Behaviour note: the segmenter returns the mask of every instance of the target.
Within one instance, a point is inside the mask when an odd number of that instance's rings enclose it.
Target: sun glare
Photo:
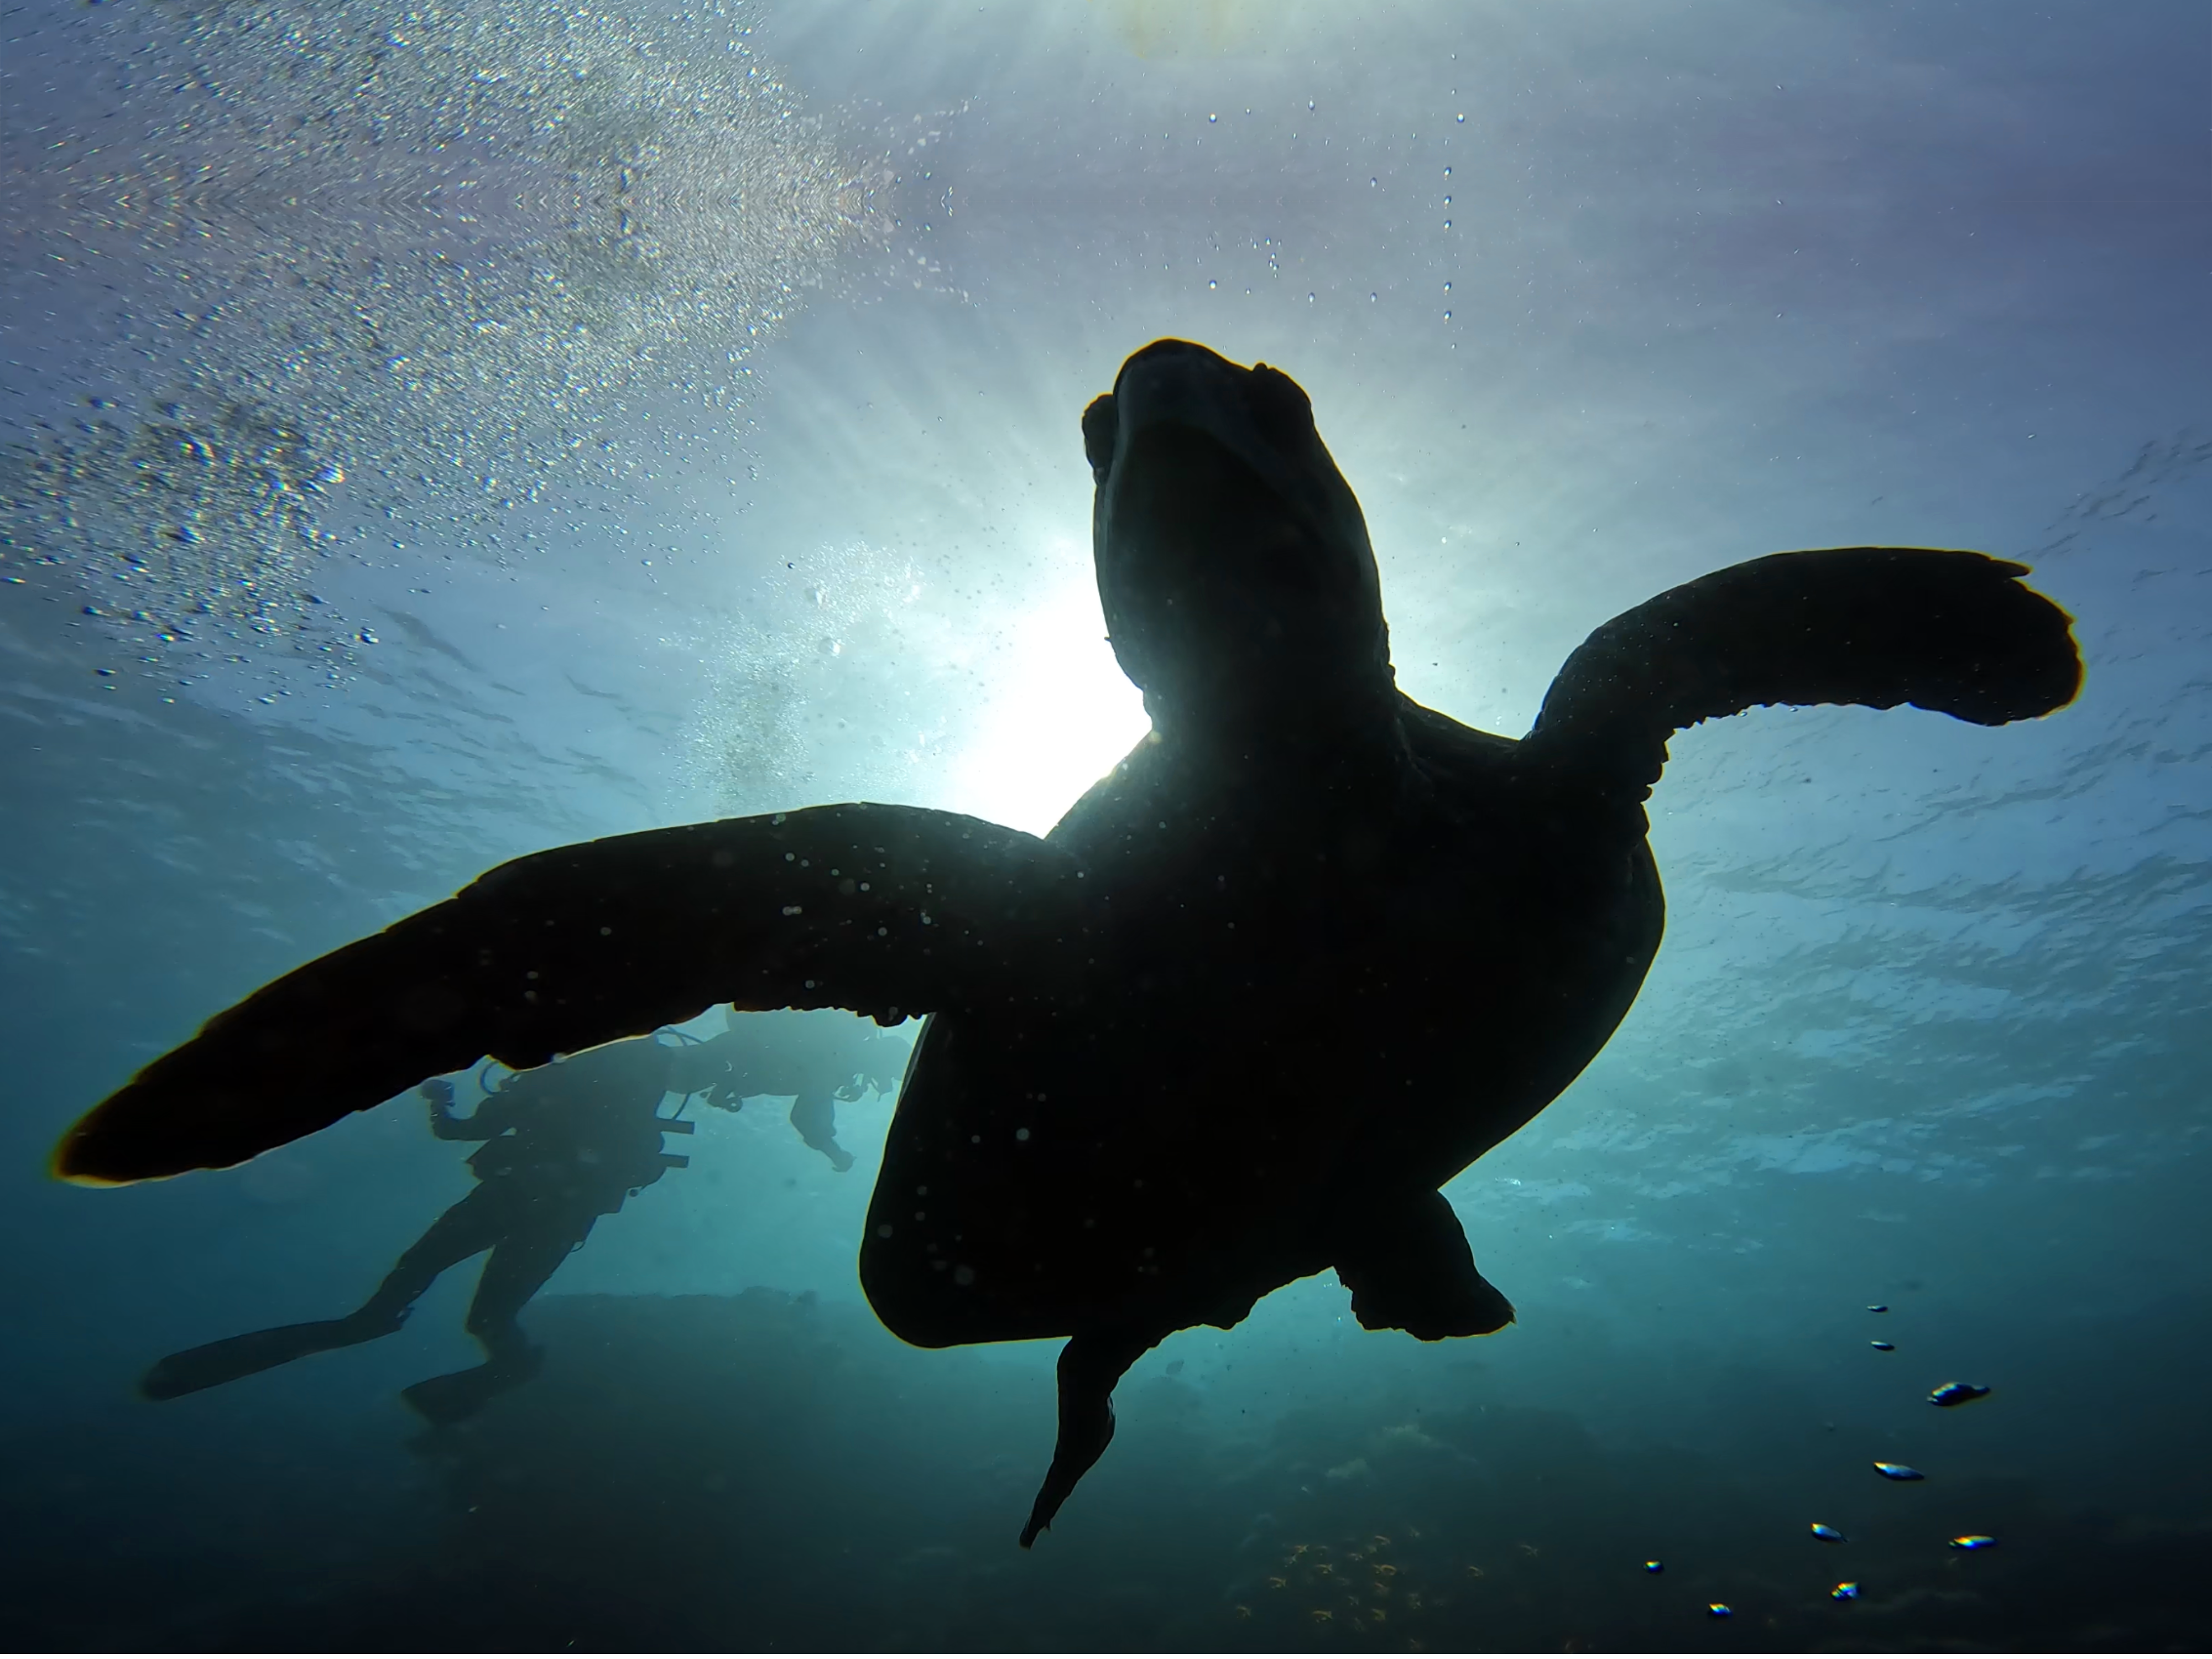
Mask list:
[[[1139,692],[1122,674],[1108,643],[1086,559],[1070,556],[1072,546],[1054,548],[1054,563],[1071,571],[1070,579],[1010,618],[992,664],[990,696],[975,714],[973,740],[956,756],[952,768],[959,809],[1041,834],[1143,737],[1149,726]]]

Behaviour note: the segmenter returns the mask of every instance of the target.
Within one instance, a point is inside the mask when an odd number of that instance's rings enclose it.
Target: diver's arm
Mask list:
[[[451,1084],[442,1078],[433,1078],[421,1085],[419,1091],[430,1104],[430,1124],[434,1136],[441,1140],[483,1141],[494,1138],[506,1129],[505,1115],[495,1109],[493,1097],[487,1097],[471,1117],[462,1118],[452,1113],[453,1094]]]
[[[835,1170],[841,1173],[851,1169],[854,1160],[850,1153],[838,1145],[836,1137],[836,1101],[834,1096],[815,1088],[803,1089],[794,1099],[788,1120],[806,1146],[828,1158]]]

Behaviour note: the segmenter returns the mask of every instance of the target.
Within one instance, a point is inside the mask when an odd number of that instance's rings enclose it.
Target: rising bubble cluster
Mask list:
[[[107,356],[123,392],[86,417],[18,425],[0,468],[0,557],[18,588],[67,579],[125,619],[145,613],[135,641],[173,647],[214,617],[240,640],[312,624],[319,563],[432,538],[447,548],[506,549],[514,515],[598,491],[635,492],[693,446],[723,447],[727,413],[746,402],[751,353],[829,278],[841,251],[886,237],[890,155],[853,159],[750,43],[747,10],[715,5],[653,16],[557,4],[397,8],[358,0],[177,1],[148,9],[119,93],[131,135],[52,145],[27,187],[44,280],[122,295]]]
[[[912,783],[943,736],[946,696],[935,673],[949,646],[919,605],[925,580],[908,561],[889,550],[858,544],[825,550],[761,585],[751,615],[707,617],[694,636],[669,643],[695,657],[707,683],[686,724],[682,767],[685,783],[708,811],[725,816],[768,810],[826,788],[834,792],[863,778],[880,790]]]
[[[171,403],[155,418],[125,424],[96,414],[0,453],[0,556],[15,586],[48,574],[83,599],[81,615],[107,619],[115,629],[147,644],[185,646],[253,636],[298,635],[297,644],[339,662],[351,660],[335,617],[317,626],[323,599],[308,586],[317,541],[316,504],[344,477],[342,467],[319,459],[301,432],[264,410],[237,404],[199,413]]]

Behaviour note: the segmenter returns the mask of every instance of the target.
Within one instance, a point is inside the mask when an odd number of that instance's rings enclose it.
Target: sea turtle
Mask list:
[[[1557,1097],[1605,1043],[1635,997],[1660,939],[1664,910],[1643,807],[1676,729],[1762,704],[1913,704],[1988,726],[2051,713],[2075,696],[2081,672],[2065,612],[2017,580],[2026,568],[1969,551],[1856,547],[1771,555],[1678,586],[1601,626],[1567,660],[1522,740],[1471,730],[1397,690],[1365,522],[1292,379],[1169,339],[1134,353],[1081,421],[1093,478],[1096,573],[1115,653],[1145,695],[1151,732],[1043,838],[942,811],[854,803],[623,836],[546,851],[497,867],[453,898],[296,970],[222,1014],[88,1114],[58,1146],[57,1174],[117,1183],[234,1164],[488,1054],[520,1068],[728,1004],[931,1016],[904,1080],[860,1253],[864,1291],[890,1330],[925,1347],[1059,1336],[1059,1443],[1021,1542],[1030,1543],[1111,1437],[1113,1385],[1140,1353],[1178,1328],[1234,1325],[1270,1290],[1334,1267],[1362,1324],[1431,1339],[1494,1332],[1514,1311],[1481,1275],[1441,1186]]]

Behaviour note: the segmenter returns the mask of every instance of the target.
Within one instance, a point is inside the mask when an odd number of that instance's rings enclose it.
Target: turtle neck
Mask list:
[[[1176,763],[1221,781],[1294,795],[1372,794],[1401,775],[1410,754],[1399,717],[1400,700],[1393,675],[1387,668],[1350,686],[1341,683],[1279,698],[1197,712],[1147,702],[1157,740],[1170,747]]]

